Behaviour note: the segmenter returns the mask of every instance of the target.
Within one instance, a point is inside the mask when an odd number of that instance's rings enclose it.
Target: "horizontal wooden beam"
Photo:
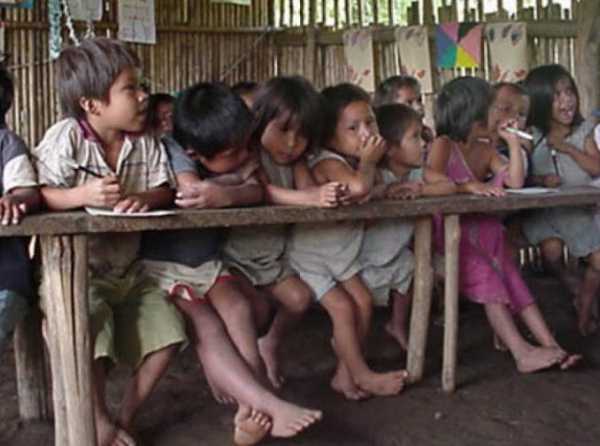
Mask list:
[[[483,213],[511,211],[534,208],[595,205],[600,203],[600,189],[589,187],[579,187],[553,193],[533,195],[523,195],[511,194],[501,198],[493,198],[464,195],[434,198],[426,198],[409,201],[382,201],[331,209],[291,206],[263,206],[243,208],[197,210],[178,210],[174,216],[137,218],[133,217],[106,217],[92,216],[82,211],[47,213],[28,216],[18,225],[0,227],[0,236],[32,235],[37,234],[48,235],[112,232],[131,232],[149,230],[184,229],[198,227],[229,227],[234,226],[313,222],[426,216],[440,213],[445,214]]]
[[[536,22],[532,21],[527,23],[527,32],[529,37],[550,38],[577,38],[577,26],[575,21],[552,21]],[[302,46],[306,45],[306,35],[303,29],[290,29],[286,32],[278,33],[275,39],[275,44],[281,46]],[[343,30],[316,30],[316,44],[324,46],[339,45],[343,45]],[[393,43],[395,40],[394,32],[396,27],[372,27],[373,33],[373,39],[375,43]],[[434,28],[430,28],[429,32],[430,38],[435,38],[435,33]]]

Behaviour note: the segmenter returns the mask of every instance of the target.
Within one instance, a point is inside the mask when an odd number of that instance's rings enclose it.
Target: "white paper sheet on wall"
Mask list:
[[[422,93],[433,93],[432,67],[429,42],[428,31],[427,26],[406,26],[404,27],[397,27],[395,31],[395,37],[400,59],[401,70],[402,74],[409,75],[415,77],[421,85]]]
[[[250,6],[251,4],[251,0],[211,0],[211,3],[225,3],[239,5],[246,6]]]
[[[516,82],[524,79],[528,72],[529,67],[527,55],[527,30],[526,23],[520,22],[508,22],[502,23],[487,24],[485,30],[485,37],[489,50],[491,66],[491,82]]]
[[[118,14],[119,26],[118,37],[120,40],[139,43],[155,44],[156,42],[155,4],[154,0],[119,0],[118,5]]]
[[[345,32],[343,36],[344,46],[344,52],[347,66],[349,82],[356,84],[371,93],[375,91],[375,80],[372,33],[370,29],[353,29]]]
[[[103,9],[102,11],[103,4],[102,0],[66,0],[69,8],[69,12],[73,20],[90,21],[101,21]]]

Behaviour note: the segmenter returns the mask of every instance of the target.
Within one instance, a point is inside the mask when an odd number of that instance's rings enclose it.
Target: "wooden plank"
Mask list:
[[[457,354],[458,332],[458,292],[460,228],[459,215],[445,215],[444,220],[445,248],[445,287],[444,310],[444,337],[443,356],[442,387],[444,391],[449,393],[454,391],[456,387],[456,370]]]
[[[599,64],[600,56],[600,1],[594,0],[584,0],[579,6],[578,13],[577,26],[579,30],[575,45],[576,49],[575,56],[576,77],[581,101],[581,111],[584,116],[589,116],[592,111],[600,106],[600,68]]]
[[[425,357],[431,305],[431,296],[433,281],[431,242],[432,225],[431,218],[426,217],[417,219],[415,226],[415,261],[414,290],[411,314],[409,340],[407,355],[407,370],[409,374],[409,382],[415,383],[421,380],[423,376],[425,361]]]

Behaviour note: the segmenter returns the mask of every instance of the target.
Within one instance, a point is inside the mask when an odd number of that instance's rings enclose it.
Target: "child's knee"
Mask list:
[[[591,268],[596,272],[600,273],[600,250],[594,252],[589,255],[588,261]]]
[[[543,241],[540,246],[542,254],[545,260],[549,262],[557,262],[561,260],[563,253],[563,244],[561,240],[556,238],[552,238]]]
[[[301,315],[307,310],[310,305],[312,300],[312,296],[310,290],[305,286],[300,287],[295,287],[290,289],[286,296],[284,305],[288,311],[294,314]]]
[[[354,320],[357,309],[353,301],[345,295],[340,295],[330,296],[326,295],[322,298],[327,301],[324,305],[334,322],[350,321]]]

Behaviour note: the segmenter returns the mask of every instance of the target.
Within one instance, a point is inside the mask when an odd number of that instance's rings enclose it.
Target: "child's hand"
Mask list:
[[[116,205],[114,206],[113,211],[119,213],[127,213],[148,212],[149,208],[148,204],[143,201],[139,196],[131,195],[118,201]]]
[[[219,208],[226,207],[231,205],[230,200],[225,188],[219,185],[209,181],[201,181],[188,185],[177,192],[175,203],[178,207],[189,209],[193,208],[197,209],[214,208]]]
[[[543,186],[546,187],[551,188],[555,188],[560,186],[562,182],[560,176],[552,174],[548,175],[543,176]]]
[[[360,150],[360,161],[366,163],[376,165],[380,161],[387,151],[387,146],[384,139],[379,135],[372,135],[365,140]]]
[[[26,212],[26,207],[25,203],[21,203],[19,202],[9,195],[0,198],[0,223],[5,226],[12,224],[18,224],[23,216]]]
[[[404,200],[415,199],[423,194],[423,190],[424,182],[414,182],[402,183],[398,182],[390,185],[387,190],[386,197],[390,199]]]
[[[489,196],[502,197],[506,195],[506,193],[503,188],[494,186],[484,183],[475,181],[464,184],[466,192],[476,195],[485,196]]]
[[[117,177],[109,175],[102,178],[90,180],[84,184],[85,195],[84,199],[85,205],[106,208],[113,208],[121,200],[120,187]]]
[[[520,137],[514,133],[510,132],[505,129],[508,127],[518,129],[519,123],[517,119],[508,119],[503,122],[499,125],[498,132],[499,136],[509,145],[509,149],[512,147],[520,147]]]
[[[346,186],[338,182],[330,182],[315,188],[315,201],[317,206],[327,208],[334,208],[343,203],[348,198],[348,191]]]

